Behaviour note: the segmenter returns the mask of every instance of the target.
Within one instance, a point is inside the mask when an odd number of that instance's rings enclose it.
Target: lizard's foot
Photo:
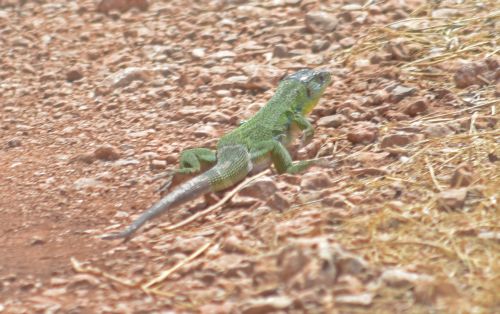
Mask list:
[[[192,173],[183,169],[177,169],[173,170],[170,170],[160,175],[158,175],[158,179],[163,179],[165,180],[156,191],[162,196],[166,194],[170,190],[189,179],[195,176],[197,173]]]
[[[155,182],[159,180],[164,180],[164,181],[155,191],[161,194],[159,195],[163,195],[169,188],[172,185],[173,179],[177,172],[174,170],[169,170],[155,176],[151,181],[151,182]]]
[[[161,195],[165,194],[169,188],[172,184],[175,173],[174,173],[167,177],[167,178],[157,189],[156,191]]]
[[[102,239],[107,240],[123,239],[123,242],[126,242],[131,239],[134,233],[139,229],[142,224],[140,221],[138,224],[136,220],[134,223],[133,223],[123,231],[119,232],[116,232],[108,234],[101,236]]]
[[[301,148],[305,147],[312,142],[313,138],[313,132],[312,134],[310,133],[304,132],[300,138],[300,143],[299,147]]]
[[[110,240],[123,239],[123,242],[127,242],[130,238],[130,236],[129,232],[125,231],[121,232],[118,232],[107,234],[102,235],[100,238],[106,240]]]

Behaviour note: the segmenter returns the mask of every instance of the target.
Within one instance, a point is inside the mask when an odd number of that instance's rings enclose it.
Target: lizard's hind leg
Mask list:
[[[213,150],[205,148],[191,148],[183,151],[180,155],[179,163],[180,167],[177,169],[170,170],[161,177],[167,178],[165,182],[162,184],[158,190],[162,195],[171,185],[175,175],[179,174],[184,175],[191,175],[196,174],[212,166],[216,163],[216,152]]]
[[[176,173],[188,174],[192,174],[200,172],[206,168],[215,164],[217,159],[216,156],[216,152],[213,150],[205,148],[194,148],[185,150],[181,153],[179,162],[180,164],[180,168],[176,170],[175,169]]]

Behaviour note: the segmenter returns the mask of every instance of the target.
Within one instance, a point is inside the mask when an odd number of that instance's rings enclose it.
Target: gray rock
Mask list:
[[[211,125],[209,124],[205,124],[207,125],[202,125],[196,129],[193,133],[195,136],[202,137],[213,137],[213,138],[217,137],[217,133],[215,128]]]
[[[397,85],[390,93],[390,100],[393,102],[398,102],[407,97],[415,93],[416,89],[412,87],[408,87],[401,85]]]
[[[275,46],[273,50],[273,57],[278,58],[284,58],[288,57],[288,48],[286,45],[282,44],[279,44]]]
[[[409,272],[405,270],[401,269],[393,268],[395,269],[389,269],[384,271],[381,276],[382,281],[389,286],[399,288],[397,287],[402,287],[415,284],[416,283],[424,281],[431,281],[433,278],[430,276],[425,274],[421,274]]]
[[[327,116],[320,118],[317,122],[318,125],[324,127],[331,127],[336,128],[340,126],[347,121],[347,119],[344,115],[340,114],[334,114],[336,115]]]
[[[356,40],[352,37],[346,37],[340,40],[339,39],[339,44],[344,48],[348,48],[352,46],[356,43]]]
[[[74,183],[75,188],[78,190],[91,187],[101,187],[103,183],[98,180],[93,178],[79,178],[81,179],[77,179]]]
[[[154,170],[158,170],[165,169],[167,165],[167,162],[164,160],[152,160],[150,164],[150,168]]]
[[[112,161],[120,159],[120,155],[116,148],[110,145],[104,145],[97,147],[94,152],[94,155],[96,159],[107,161]]]
[[[284,296],[272,296],[264,298],[254,299],[249,301],[244,305],[242,307],[241,312],[244,314],[257,314],[274,313],[278,311],[280,312],[285,310],[293,304],[293,300],[288,297]]]
[[[94,153],[84,153],[77,155],[72,159],[79,162],[82,162],[88,164],[92,164],[96,159],[96,158]]]
[[[260,200],[265,201],[278,190],[276,184],[272,179],[268,177],[264,177],[253,182],[249,185],[242,189],[238,194],[241,196],[251,197]]]
[[[418,137],[414,134],[399,133],[397,134],[393,134],[385,136],[382,138],[380,146],[381,148],[385,148],[395,146],[405,146],[412,142],[416,141]]]
[[[363,143],[369,143],[374,142],[378,135],[378,128],[372,124],[360,123],[347,133],[347,138],[350,142],[354,144]]]
[[[200,59],[204,57],[205,57],[205,48],[194,48],[191,53],[192,57],[196,59]]]
[[[454,210],[462,208],[464,206],[468,191],[468,189],[464,187],[465,188],[451,189],[442,192],[438,194],[437,199],[441,209],[448,210]]]
[[[347,202],[346,197],[340,194],[333,193],[329,195],[328,195],[321,199],[321,204],[326,207],[346,208],[345,207],[347,206]]]
[[[214,89],[233,90],[231,89],[238,88],[243,88],[247,83],[249,79],[249,77],[245,75],[234,75],[236,76],[231,76],[223,80],[222,82],[214,84]]]
[[[443,137],[453,134],[454,132],[450,127],[444,124],[431,124],[433,125],[429,125],[424,128],[423,132],[426,138]]]
[[[290,208],[290,202],[283,194],[279,192],[275,192],[266,203],[268,206],[274,210],[281,211],[283,211],[289,208]]]
[[[370,292],[366,292],[364,293],[354,294],[340,295],[336,296],[335,299],[335,303],[339,304],[346,306],[346,305],[353,306],[362,306],[367,307],[371,305],[375,296],[375,294]]]
[[[75,68],[70,69],[66,74],[66,80],[70,82],[76,81],[81,79],[84,77],[80,68],[75,67]]]
[[[348,4],[341,7],[342,10],[345,11],[358,11],[363,9],[363,8],[360,4],[352,3],[353,4]]]
[[[11,139],[7,141],[7,145],[9,148],[13,148],[21,146],[22,144],[21,140],[16,138],[12,138],[14,139]]]
[[[219,51],[212,54],[211,57],[218,60],[222,59],[231,58],[232,58],[236,57],[236,53],[232,52],[234,51],[225,50],[221,50],[223,51]]]
[[[312,52],[315,53],[325,50],[330,46],[330,42],[326,40],[317,39],[312,42],[311,47]]]
[[[125,69],[124,69],[117,72],[106,79],[110,87],[116,88],[128,86],[130,84],[134,81],[148,82],[152,79],[153,75],[153,71],[149,69],[134,67],[130,67]]]
[[[403,112],[407,114],[412,117],[413,117],[419,114],[419,113],[423,113],[427,111],[428,107],[427,101],[425,100],[419,100],[417,101],[412,103],[405,108]]]
[[[302,190],[320,190],[330,186],[331,180],[331,179],[328,174],[323,171],[324,172],[310,172],[302,176],[300,185]]]
[[[101,0],[97,7],[98,12],[107,14],[111,11],[117,11],[124,12],[134,7],[144,11],[148,9],[149,5],[149,0],[136,0],[132,1],[114,0]]]
[[[433,18],[450,18],[456,16],[460,14],[460,10],[453,8],[439,8],[432,10],[431,14]]]
[[[309,31],[314,32],[321,32],[325,33],[327,32],[331,32],[335,30],[338,24],[338,19],[333,15],[329,13],[322,11],[311,11],[306,14],[305,19],[306,27]]]

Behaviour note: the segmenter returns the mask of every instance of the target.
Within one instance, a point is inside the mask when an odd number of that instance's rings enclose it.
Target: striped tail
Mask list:
[[[179,186],[148,209],[125,230],[118,233],[114,233],[101,237],[104,239],[109,240],[122,238],[127,242],[137,230],[148,221],[164,213],[169,209],[180,205],[190,200],[194,199],[211,191],[210,181],[205,173],[195,177]]]
[[[143,225],[148,221],[164,213],[169,209],[180,205],[188,201],[196,198],[209,192],[222,190],[232,186],[236,183],[244,179],[253,167],[249,153],[245,146],[239,145],[231,145],[220,148],[218,152],[218,163],[213,167],[204,173],[182,184],[160,200],[147,210],[126,229],[122,232],[110,234],[102,238],[105,239],[117,239],[122,238],[126,241]]]

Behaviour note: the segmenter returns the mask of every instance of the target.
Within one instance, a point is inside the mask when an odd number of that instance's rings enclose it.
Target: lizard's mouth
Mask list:
[[[318,103],[321,96],[324,92],[327,86],[330,84],[331,80],[329,78],[324,85],[320,88],[322,89],[306,103],[304,105],[302,108],[302,114],[307,115],[311,112]]]
[[[308,115],[314,108],[318,102],[321,95],[320,93],[318,96],[310,100],[303,108],[302,112],[304,115]]]

